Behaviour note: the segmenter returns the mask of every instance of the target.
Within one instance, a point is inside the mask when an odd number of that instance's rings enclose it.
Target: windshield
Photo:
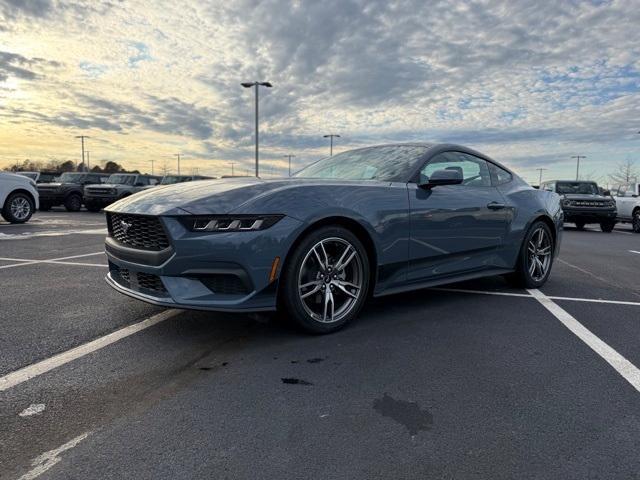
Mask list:
[[[63,183],[80,183],[82,178],[84,177],[84,174],[80,173],[72,173],[66,172],[61,175],[57,178],[58,182]]]
[[[133,185],[135,180],[135,176],[131,175],[117,174],[113,174],[109,176],[109,177],[106,183],[110,184],[114,184]]]
[[[393,146],[372,147],[344,152],[331,157],[326,157],[298,172],[293,176],[304,178],[316,178],[350,180],[372,180],[391,181],[405,175],[409,175],[417,159],[426,153],[428,147],[412,145],[397,145]]]
[[[193,177],[187,176],[164,176],[160,184],[162,185],[166,185],[184,182],[191,181]]]
[[[596,184],[591,182],[558,182],[557,185],[556,192],[559,194],[579,194],[598,195],[599,193],[598,188]]]

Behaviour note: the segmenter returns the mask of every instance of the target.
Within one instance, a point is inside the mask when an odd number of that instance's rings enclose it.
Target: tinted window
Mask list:
[[[107,183],[112,184],[116,184],[133,185],[136,177],[135,176],[120,174],[112,174],[109,178],[107,182]]]
[[[411,145],[373,147],[343,152],[332,157],[327,157],[307,167],[294,175],[295,177],[355,180],[375,180],[389,181],[400,179],[407,179],[420,157],[426,153],[428,147]]]
[[[431,175],[438,170],[458,170],[462,174],[463,180],[462,185],[471,186],[491,186],[491,177],[488,165],[486,161],[477,157],[468,154],[457,152],[445,152],[435,156],[424,166],[420,172],[420,183],[426,183]]]
[[[505,184],[511,181],[512,177],[511,173],[496,165],[489,162],[489,166],[493,177],[493,183],[496,185],[500,185]]]

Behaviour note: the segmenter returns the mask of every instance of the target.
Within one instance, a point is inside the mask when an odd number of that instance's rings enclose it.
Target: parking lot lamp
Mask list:
[[[284,155],[285,158],[288,158],[288,165],[289,177],[291,177],[291,159],[296,156],[295,155],[289,154],[288,155]]]
[[[259,114],[259,87],[262,86],[269,88],[273,85],[269,82],[259,82],[255,81],[253,82],[242,82],[241,84],[244,88],[248,88],[255,87],[255,176],[259,178],[259,128],[258,124]]]
[[[579,179],[579,173],[580,159],[583,159],[587,157],[583,155],[576,155],[571,157],[571,158],[575,158],[577,160],[576,173],[576,181],[580,180]]]
[[[333,141],[334,137],[339,138],[340,138],[340,135],[338,134],[326,134],[328,135],[324,135],[323,138],[330,138],[330,156],[332,156],[333,145]]]

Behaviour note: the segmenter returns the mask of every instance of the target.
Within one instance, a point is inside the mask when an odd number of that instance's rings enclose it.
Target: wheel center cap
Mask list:
[[[331,283],[332,278],[330,277],[332,276],[329,275],[325,276],[324,281],[324,282],[328,284]]]

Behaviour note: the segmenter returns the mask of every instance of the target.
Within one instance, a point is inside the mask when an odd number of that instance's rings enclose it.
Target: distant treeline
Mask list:
[[[53,160],[46,162],[28,160],[13,165],[8,169],[13,172],[26,171],[39,171],[62,172],[81,172],[90,171],[96,173],[140,173],[138,170],[128,171],[116,162],[111,161],[107,161],[103,167],[96,165],[92,167],[88,170],[82,162],[76,167],[76,163],[70,160],[64,161],[59,161]]]

